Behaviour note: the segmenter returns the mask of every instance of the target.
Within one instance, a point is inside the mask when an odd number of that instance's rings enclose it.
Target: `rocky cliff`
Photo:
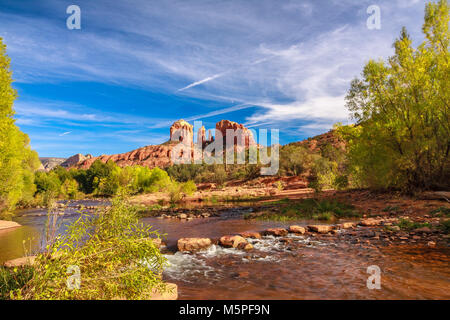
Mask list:
[[[225,146],[226,144],[226,134],[227,130],[232,130],[237,133],[235,138],[234,136],[234,145],[238,144],[241,138],[244,143],[245,147],[256,146],[256,143],[253,136],[252,132],[242,124],[239,124],[235,122],[227,120],[222,120],[216,124],[216,138],[219,131],[222,136]]]
[[[79,163],[92,158],[92,155],[89,154],[85,155],[80,154],[76,154],[70,157],[62,163],[60,165],[67,168],[77,165]]]
[[[193,145],[193,136],[194,138],[193,126],[184,120],[178,120],[171,125],[170,132],[169,141],[160,145],[152,145],[143,147],[126,153],[110,155],[103,155],[96,157],[90,157],[79,154],[70,157],[66,162],[68,167],[89,168],[96,159],[105,162],[112,160],[120,166],[140,165],[152,168],[157,166],[162,168],[172,164],[171,156],[173,148],[180,142]],[[216,132],[220,131],[224,138],[224,143],[226,143],[225,135],[227,129],[240,130],[239,132],[243,135],[246,147],[257,145],[250,130],[246,128],[241,124],[227,120],[222,120],[216,124]],[[202,141],[203,148],[208,144],[213,142],[214,138],[209,130],[208,139],[206,139],[206,131],[203,126],[197,133],[197,137],[198,141]]]
[[[65,161],[66,161],[66,158],[45,157],[44,157],[40,157],[39,159],[41,162],[41,167],[38,169],[44,171],[49,171],[51,170]]]

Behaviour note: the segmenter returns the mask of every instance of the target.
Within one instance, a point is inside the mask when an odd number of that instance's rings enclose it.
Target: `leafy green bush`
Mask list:
[[[62,183],[61,188],[61,193],[65,198],[70,199],[77,199],[77,198],[79,194],[78,188],[78,184],[75,179],[71,178],[68,178]]]
[[[333,185],[336,190],[342,190],[346,189],[349,185],[349,180],[347,175],[338,175],[340,176],[336,176],[333,182]]]
[[[197,191],[197,188],[195,184],[192,180],[190,180],[182,184],[181,189],[181,191],[185,194],[190,196],[190,195],[194,194],[195,191]]]
[[[152,239],[161,237],[158,233],[139,221],[135,209],[129,205],[123,198],[113,198],[111,207],[98,212],[94,216],[84,215],[68,226],[66,233],[58,236],[47,246],[45,251],[37,256],[34,266],[34,275],[25,287],[12,291],[13,297],[17,299],[113,299],[147,299],[153,289],[165,290],[161,275],[162,269],[165,264],[165,259],[162,255]],[[70,269],[79,271],[81,283],[79,289],[70,288],[67,284]]]
[[[26,266],[24,267],[8,268],[0,266],[0,300],[6,300],[11,298],[10,293],[22,289],[34,275],[34,268]]]

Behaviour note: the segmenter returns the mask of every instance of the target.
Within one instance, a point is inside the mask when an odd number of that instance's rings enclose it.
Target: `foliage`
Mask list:
[[[0,300],[6,300],[10,298],[10,292],[19,290],[23,288],[34,275],[34,268],[26,266],[24,267],[9,268],[0,266]]]
[[[450,175],[450,163],[449,159],[450,145],[450,60],[449,47],[450,41],[449,24],[450,8],[447,0],[440,0],[436,3],[426,4],[425,19],[422,29],[426,39],[416,49],[412,45],[412,41],[406,30],[402,30],[399,38],[394,43],[395,55],[389,58],[387,62],[370,60],[363,69],[362,78],[353,80],[347,96],[347,106],[357,123],[355,127],[342,127],[340,131],[349,143],[349,156],[352,172],[359,186],[382,189],[389,188],[401,189],[407,192],[418,190],[449,187]]]
[[[49,172],[36,172],[35,179],[37,194],[42,194],[49,193],[56,197],[61,197],[75,199],[82,193],[91,194],[101,196],[113,196],[124,193],[128,194],[149,193],[166,190],[173,182],[168,175],[166,171],[158,168],[151,169],[141,166],[130,166],[122,168],[112,161],[104,163],[97,159],[88,170],[71,168],[73,169],[68,170],[64,168],[58,167]]]
[[[185,194],[189,196],[193,194],[194,194],[195,191],[197,191],[197,188],[195,184],[192,180],[190,180],[182,184],[181,189],[181,191]]]
[[[94,216],[84,215],[68,226],[66,233],[57,236],[54,241],[48,244],[45,251],[37,256],[34,266],[35,271],[32,278],[25,287],[12,292],[14,298],[21,299],[142,299],[148,298],[152,288],[164,290],[161,274],[165,261],[159,250],[151,239],[161,237],[158,233],[139,221],[135,209],[127,204],[123,198],[113,198],[111,207],[97,212]],[[79,289],[71,289],[67,284],[67,280],[71,273],[67,273],[71,266],[79,267],[81,281]]]
[[[174,203],[178,202],[183,199],[186,195],[192,195],[197,189],[195,183],[191,180],[184,183],[178,183],[174,181],[173,182],[169,184],[168,191],[169,191],[170,203]]]
[[[400,219],[399,220],[396,224],[400,229],[410,231],[419,228],[426,227],[430,227],[432,226],[428,223],[420,223],[411,221],[407,219],[402,219],[404,218]]]
[[[34,193],[33,173],[39,166],[39,160],[36,152],[30,149],[28,136],[22,132],[15,124],[14,116],[13,103],[16,98],[16,92],[12,87],[12,73],[10,70],[10,61],[6,54],[6,47],[3,43],[2,38],[0,38],[0,182],[0,215],[4,216],[12,212],[18,202],[22,200],[28,201]]]
[[[445,220],[440,223],[440,227],[444,233],[448,234],[449,232],[450,234],[450,220],[446,219],[448,220]]]
[[[450,217],[450,208],[444,207],[440,207],[438,208],[433,210],[429,213],[435,217]]]
[[[280,149],[280,175],[288,175],[297,176],[305,172],[306,168],[310,166],[312,161],[311,157],[311,153],[305,148],[301,146],[291,145],[286,145]]]

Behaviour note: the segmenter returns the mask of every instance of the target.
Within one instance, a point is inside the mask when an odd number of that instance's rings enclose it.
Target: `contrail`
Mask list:
[[[206,78],[192,83],[187,86],[177,90],[177,92],[183,91],[188,89],[199,85],[218,78],[237,70],[242,69],[248,66],[251,66],[259,64],[272,58],[274,57],[267,57],[269,58],[264,58],[257,60],[253,62],[248,65],[238,68],[220,73]]]
[[[59,135],[59,136],[63,136],[71,133],[71,131],[67,131],[69,132],[65,132]]]
[[[254,106],[248,103],[242,103],[244,104],[240,104],[230,107],[214,111],[204,114],[192,116],[193,117],[186,118],[186,121],[194,121],[203,118],[211,117],[213,116],[231,112],[244,109],[253,107]]]
[[[179,93],[179,91],[183,91],[196,86],[204,83],[215,79],[220,77],[230,72],[231,71],[227,71],[227,72],[220,73],[206,78],[202,80],[200,80],[196,82],[192,83],[185,87],[177,90]]]

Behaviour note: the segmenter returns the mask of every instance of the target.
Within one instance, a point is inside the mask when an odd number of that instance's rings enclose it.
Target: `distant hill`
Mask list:
[[[66,158],[47,157],[40,157],[39,159],[41,162],[42,166],[40,169],[40,170],[49,171],[59,165],[66,161]]]
[[[330,145],[335,148],[345,150],[346,146],[345,141],[340,138],[336,133],[335,130],[330,130],[330,131],[301,141],[289,143],[289,145],[298,145],[303,146],[314,152],[318,151],[328,145]]]

